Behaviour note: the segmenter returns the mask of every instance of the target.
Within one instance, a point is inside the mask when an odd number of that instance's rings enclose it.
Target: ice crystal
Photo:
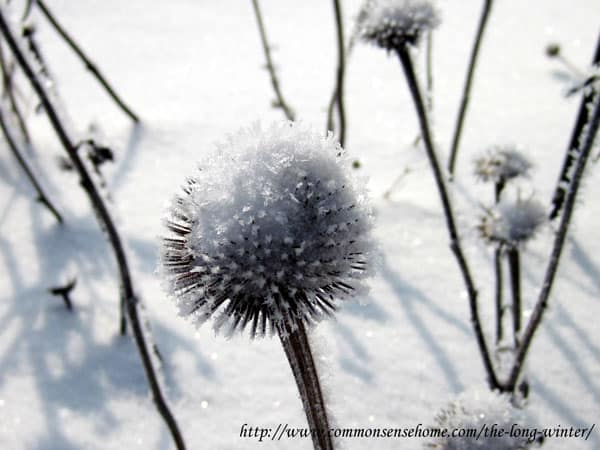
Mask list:
[[[226,328],[228,333],[249,327],[252,336],[281,331],[281,326],[285,324],[293,329],[299,321],[311,323],[334,311],[338,303],[364,289],[362,279],[369,273],[372,244],[370,233],[372,220],[364,186],[352,173],[349,160],[331,134],[325,137],[302,124],[282,122],[263,129],[258,125],[239,131],[218,147],[216,154],[201,165],[199,172],[188,180],[183,193],[173,199],[166,222],[169,235],[162,240],[161,267],[169,293],[175,298],[180,314],[191,317],[198,325],[213,316],[215,330]]]
[[[416,45],[422,33],[432,29],[439,25],[440,21],[438,12],[430,1],[426,0],[368,0],[360,11],[358,18],[358,26],[363,39],[387,50],[398,50],[407,45]]]
[[[527,427],[525,413],[521,410],[516,408],[511,404],[509,396],[479,386],[461,394],[438,414],[435,420],[436,428],[445,429],[450,433],[454,430],[462,432],[463,437],[438,437],[433,441],[425,444],[425,449],[446,450],[525,450],[530,448],[539,441],[535,428]],[[468,435],[468,430],[474,430],[475,435]],[[501,434],[498,430],[505,430]],[[496,433],[492,431],[493,425]]]
[[[513,247],[522,245],[535,236],[542,224],[546,222],[546,211],[543,205],[533,198],[525,199],[517,198],[516,201],[502,201],[492,209],[486,211],[481,218],[478,228],[483,238],[492,242],[500,242]]]
[[[507,145],[505,146],[495,146],[489,149],[484,156],[479,157],[475,161],[475,175],[482,180],[496,182],[506,181],[521,176],[527,176],[531,166],[529,160],[514,146]]]

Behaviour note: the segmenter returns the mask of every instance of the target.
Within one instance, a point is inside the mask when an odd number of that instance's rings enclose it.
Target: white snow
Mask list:
[[[276,428],[280,422],[303,428],[306,422],[292,375],[278,340],[216,337],[210,327],[196,328],[177,316],[175,305],[163,293],[156,271],[163,211],[185,177],[193,173],[197,161],[228,134],[259,119],[263,124],[283,118],[280,110],[270,108],[272,94],[250,1],[196,2],[49,0],[48,4],[98,64],[123,97],[142,116],[142,127],[133,127],[36,12],[33,17],[72,130],[81,139],[94,122],[95,133],[114,148],[116,161],[105,169],[119,224],[128,247],[135,280],[164,360],[162,369],[167,396],[190,449],[311,449],[309,439],[263,442],[239,436],[242,424]],[[56,170],[56,158],[63,153],[44,116],[34,114],[35,100],[21,79],[34,137],[37,170],[44,170],[45,185],[65,216],[66,225],[59,228],[46,210],[33,201],[33,192],[2,143],[0,149],[0,448],[38,450],[171,449],[171,440],[152,403],[132,338],[118,336],[119,297],[115,263],[74,174]],[[369,186],[375,209],[375,234],[383,251],[380,271],[370,282],[370,294],[356,302],[346,302],[334,321],[324,321],[314,330],[315,353],[336,427],[400,427],[432,423],[437,412],[463,390],[482,383],[485,376],[470,325],[466,293],[448,244],[437,193],[423,151],[412,145],[419,129],[399,62],[369,45],[356,45],[347,72],[348,156],[361,161],[360,173],[370,176]],[[504,0],[495,2],[478,65],[452,192],[467,254],[475,273],[487,338],[493,340],[493,304],[492,251],[481,242],[475,229],[481,205],[493,202],[492,186],[474,180],[472,160],[482,149],[499,142],[517,142],[529,150],[528,157],[536,168],[527,182],[548,208],[579,103],[577,95],[565,100],[563,83],[552,75],[559,63],[544,56],[547,43],[560,42],[563,53],[581,68],[589,64],[597,39],[600,6],[596,0]],[[597,232],[600,209],[597,164],[591,164],[543,324],[535,338],[525,372],[531,388],[529,412],[536,426],[591,426],[600,412],[600,334],[596,318],[600,313],[600,243]],[[334,84],[336,55],[333,8],[327,1],[263,2],[264,18],[285,97],[302,120],[324,130],[327,104]],[[433,33],[434,75],[432,119],[440,157],[445,163],[466,66],[482,0],[437,1],[444,22]],[[548,228],[522,252],[524,310],[529,311],[538,294],[553,235]],[[420,440],[343,439],[343,449],[418,449],[425,443]],[[543,449],[593,450],[600,447],[600,435],[596,430],[589,439],[547,440]],[[46,289],[75,276],[79,281],[71,296],[76,310],[71,314]],[[362,2],[349,0],[342,3],[347,32]],[[382,196],[402,173],[406,174],[387,199]],[[422,68],[422,51],[415,61]]]

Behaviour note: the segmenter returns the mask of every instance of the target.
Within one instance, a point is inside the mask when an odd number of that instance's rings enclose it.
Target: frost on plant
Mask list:
[[[358,25],[363,39],[387,50],[396,50],[408,45],[416,45],[421,34],[438,26],[440,22],[439,15],[431,1],[425,0],[368,0],[362,8],[358,18]]]
[[[507,181],[514,178],[527,176],[532,165],[528,159],[514,146],[503,146],[497,145],[489,149],[486,154],[474,160],[475,170],[475,175],[484,182],[490,181],[495,182]]]
[[[488,429],[488,433],[484,432],[480,435],[457,437],[438,437],[433,441],[425,444],[425,449],[444,450],[524,450],[532,448],[538,441],[538,437],[531,431],[535,429],[528,426],[527,420],[523,411],[514,407],[511,403],[509,395],[490,390],[484,387],[477,387],[464,392],[446,406],[437,416],[435,420],[435,428],[453,430],[482,430]],[[490,430],[493,424],[496,430],[502,429],[505,433],[500,437],[497,432],[493,437]]]
[[[532,198],[526,199],[517,198],[516,201],[512,200],[502,201],[494,208],[486,211],[480,220],[478,227],[483,238],[491,242],[499,242],[507,245],[511,247],[516,247],[524,244],[528,241],[533,238],[540,228],[546,221],[546,211],[543,205],[539,202]]]
[[[199,172],[188,180],[182,194],[174,198],[166,220],[169,235],[162,240],[161,270],[167,281],[168,291],[175,299],[181,315],[189,316],[197,325],[214,316],[214,328],[231,332],[249,327],[252,336],[280,331],[284,321],[293,328],[298,322],[311,323],[334,311],[338,301],[348,298],[362,289],[362,279],[367,275],[372,251],[370,232],[372,221],[364,187],[352,174],[349,161],[331,134],[325,138],[305,125],[284,121],[263,129],[258,125],[239,131],[218,147],[215,154],[201,165]]]

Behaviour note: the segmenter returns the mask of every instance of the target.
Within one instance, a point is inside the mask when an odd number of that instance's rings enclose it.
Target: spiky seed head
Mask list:
[[[438,26],[440,22],[439,14],[430,0],[367,0],[360,12],[357,21],[362,39],[389,51],[402,49],[409,45],[416,46],[422,34]]]
[[[527,176],[532,165],[526,156],[514,145],[497,145],[489,148],[486,152],[486,154],[475,159],[474,164],[476,177],[484,181],[498,182],[503,181],[505,182],[518,177],[523,177]]]
[[[364,290],[363,278],[370,272],[373,244],[371,236],[372,218],[364,185],[351,171],[351,162],[331,134],[324,136],[302,124],[282,121],[264,129],[256,125],[230,136],[187,182],[182,194],[173,199],[165,222],[169,233],[162,241],[160,265],[168,291],[176,301],[180,314],[190,317],[197,325],[214,316],[214,329],[225,328],[228,333],[248,327],[252,337],[294,328],[299,322],[310,324],[333,312],[339,302]]]
[[[516,201],[507,200],[501,202],[493,208],[485,211],[480,220],[478,227],[482,237],[489,242],[498,242],[513,247],[521,246],[533,238],[547,219],[546,211],[543,205],[533,198],[525,199],[517,198]]]
[[[461,394],[447,405],[437,416],[435,420],[435,428],[453,430],[480,430],[485,425],[496,425],[496,428],[505,430],[501,437],[483,433],[479,436],[447,437],[437,437],[434,441],[426,443],[424,447],[431,450],[526,450],[533,447],[539,439],[537,435],[532,435],[532,427],[526,427],[527,418],[522,410],[512,406],[509,395],[491,391],[486,387],[475,387]],[[519,433],[509,434],[510,429],[518,429]]]

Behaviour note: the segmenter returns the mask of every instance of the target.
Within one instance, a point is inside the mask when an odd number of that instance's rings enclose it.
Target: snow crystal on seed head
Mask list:
[[[524,244],[535,236],[542,224],[546,222],[546,211],[543,205],[538,201],[532,198],[526,199],[517,198],[515,202],[510,200],[500,202],[495,208],[488,210],[481,218],[478,228],[483,238],[491,242],[500,242],[514,247]]]
[[[479,157],[474,161],[475,167],[475,175],[483,181],[490,181],[494,182],[505,181],[521,176],[527,176],[532,165],[529,161],[515,145],[497,145],[489,148],[485,155]]]
[[[230,136],[188,181],[183,194],[174,198],[166,222],[170,234],[162,240],[161,270],[167,281],[167,290],[175,299],[180,312],[199,324],[213,316],[215,329],[224,327],[230,332],[250,327],[251,336],[280,331],[284,323],[294,328],[299,322],[311,323],[336,310],[337,302],[356,294],[364,288],[362,280],[369,272],[372,253],[371,227],[372,221],[364,184],[355,178],[347,158],[331,134],[325,137],[305,125],[283,121],[263,130],[258,124]]]
[[[453,437],[440,437],[431,442],[425,444],[425,449],[446,450],[525,450],[531,448],[536,441],[537,436],[509,434],[511,427],[515,427],[526,432],[530,432],[531,427],[523,429],[528,425],[527,419],[523,411],[514,407],[511,403],[509,395],[490,390],[486,387],[476,387],[460,394],[455,400],[450,402],[438,415],[435,420],[435,428],[453,430],[473,430],[477,432],[487,425],[490,429],[495,423],[497,429],[504,429],[505,431],[502,437],[492,437],[490,432],[475,436]]]
[[[422,33],[430,30],[438,26],[440,22],[439,14],[430,0],[368,0],[360,11],[358,18],[358,25],[363,39],[387,50],[397,50],[407,45],[416,45]]]

